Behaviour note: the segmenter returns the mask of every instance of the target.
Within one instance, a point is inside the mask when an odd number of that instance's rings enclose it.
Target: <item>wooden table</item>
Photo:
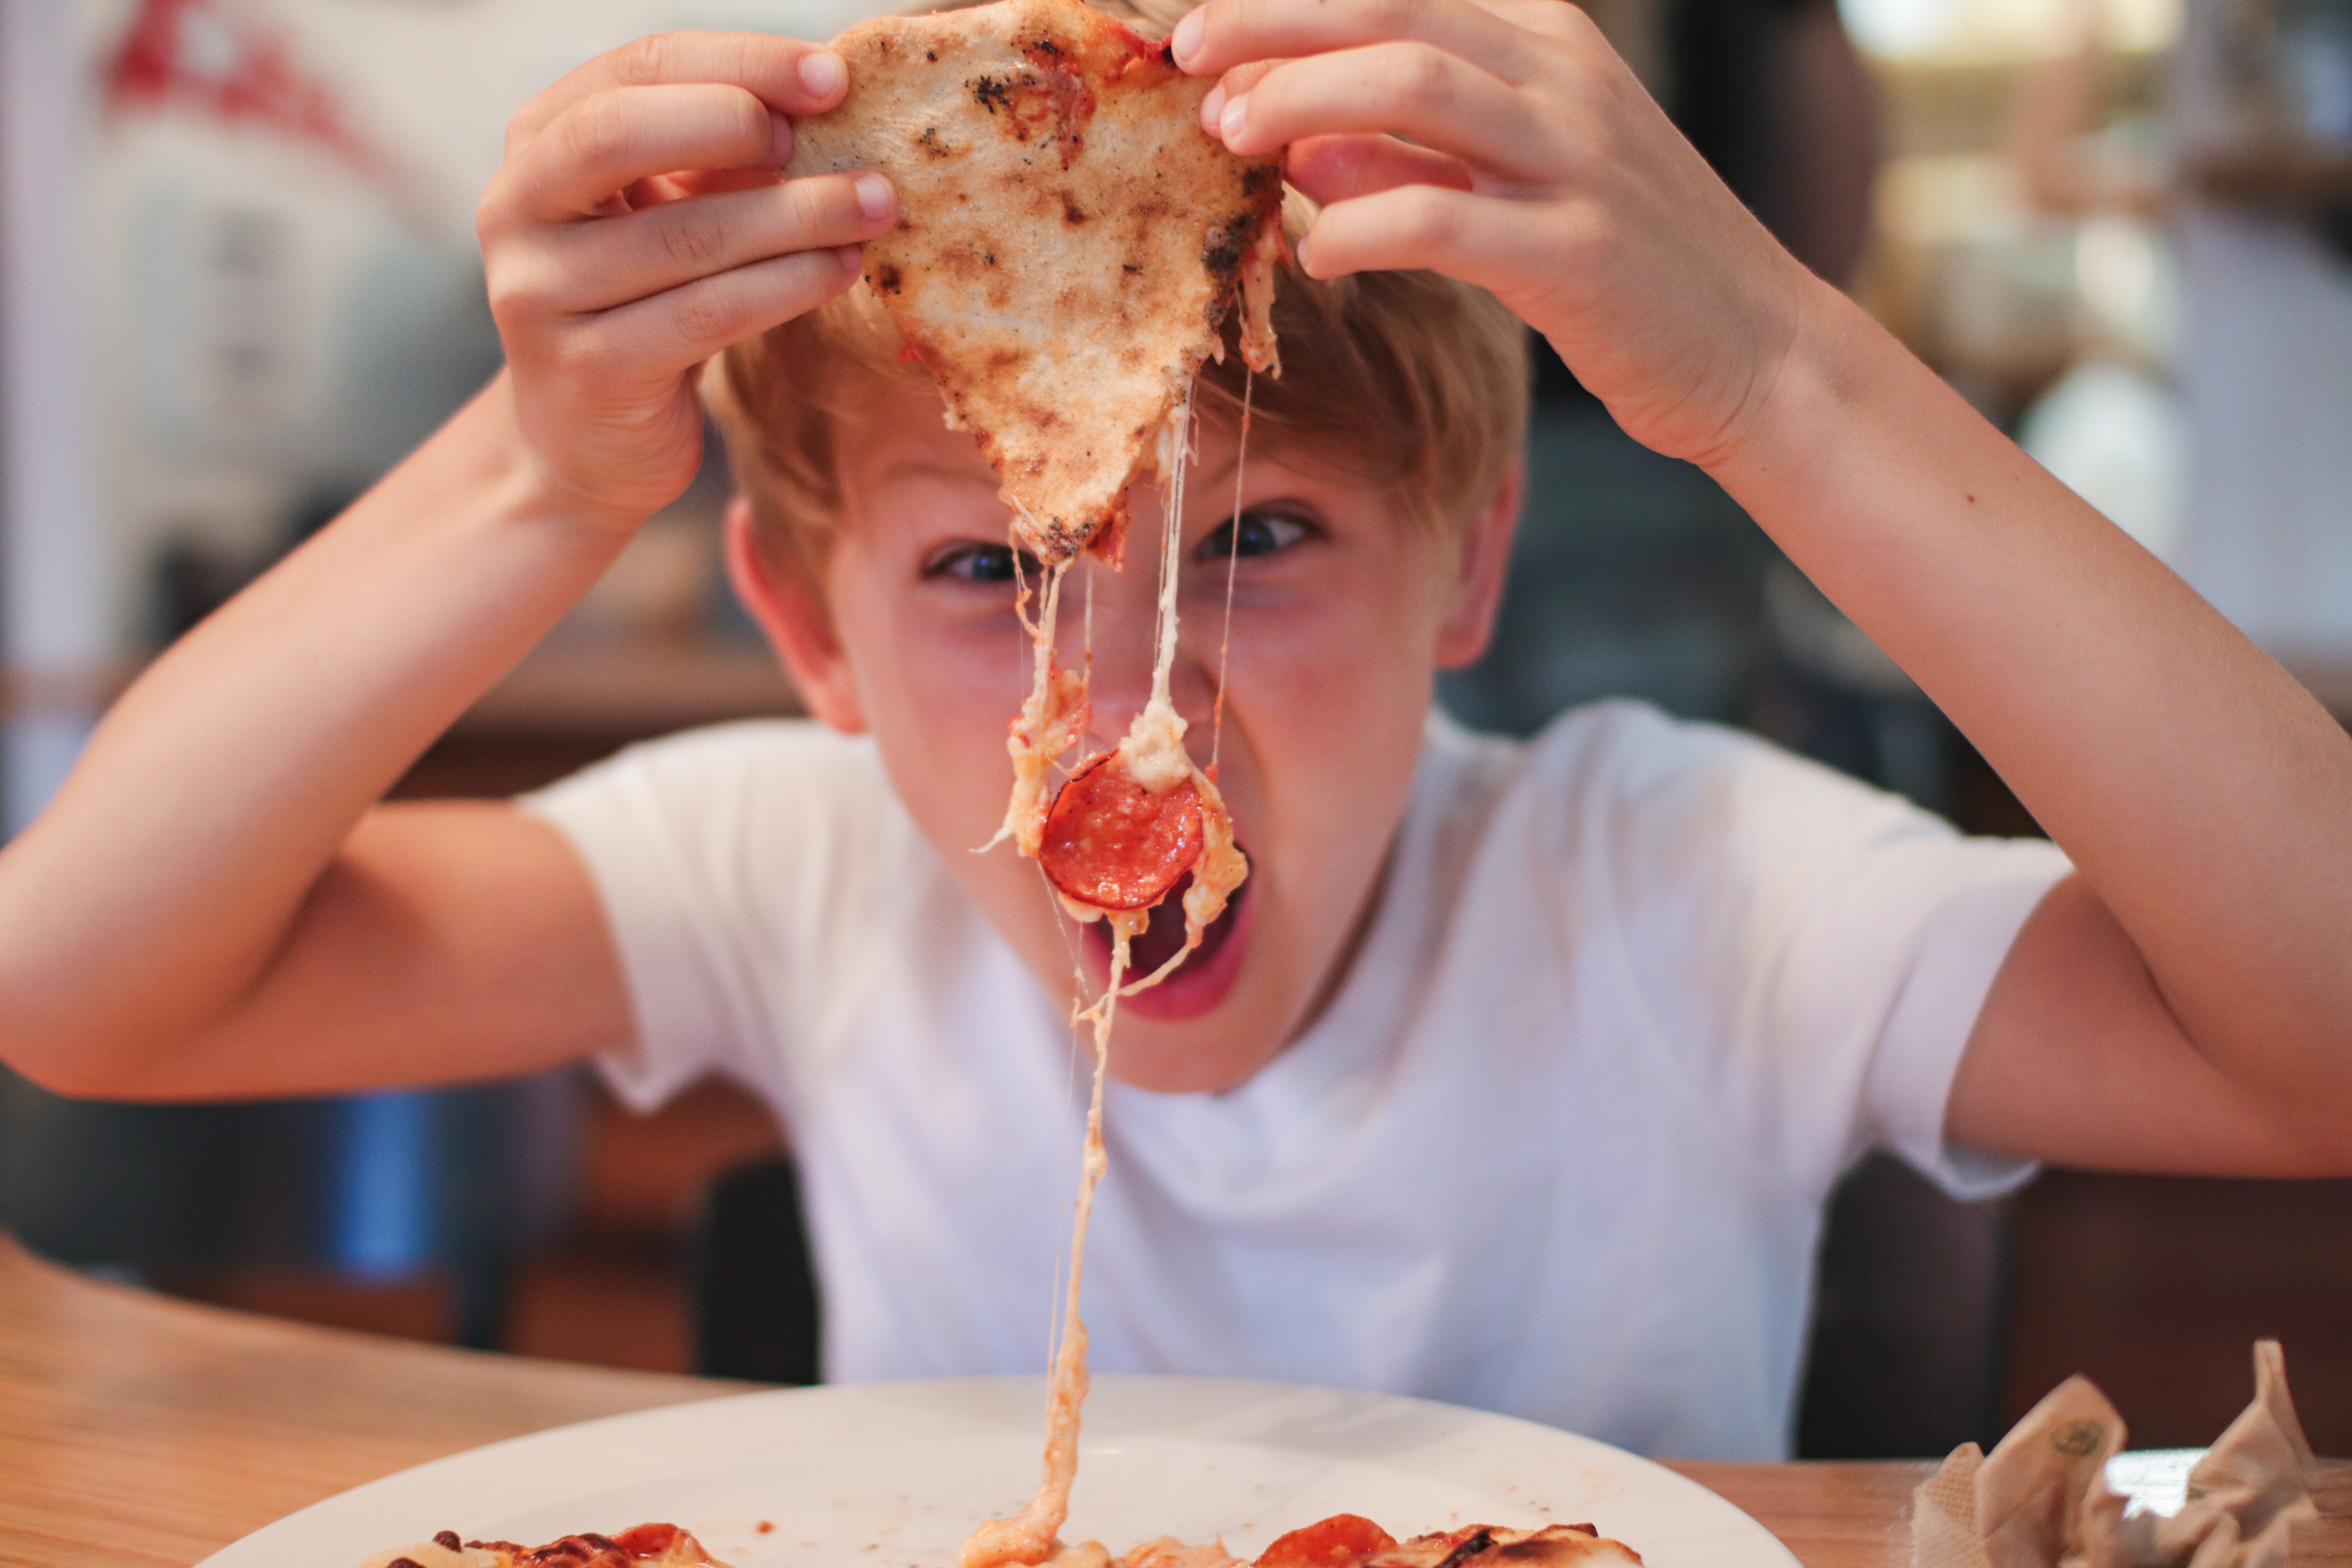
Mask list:
[[[575,1420],[737,1392],[744,1385],[482,1354],[279,1321],[172,1300],[102,1283],[39,1262],[0,1235],[0,1563],[58,1568],[190,1563],[273,1519],[358,1483],[466,1447]],[[1903,1513],[1925,1464],[1749,1464],[1685,1463],[1675,1467],[1729,1498],[1773,1530],[1810,1568],[1893,1568],[1908,1561]],[[2297,1568],[2352,1563],[2352,1466],[2329,1466],[2321,1504],[2328,1518],[2297,1546]]]

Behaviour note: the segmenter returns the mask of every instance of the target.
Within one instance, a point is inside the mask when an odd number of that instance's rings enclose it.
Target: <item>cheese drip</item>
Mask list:
[[[1087,1238],[1095,1191],[1107,1167],[1102,1115],[1109,1040],[1132,936],[1149,921],[1140,910],[1111,915],[1114,942],[1109,984],[1102,997],[1077,1018],[1091,1022],[1095,1068],[1086,1128],[1080,1181],[1075,1207],[1068,1276],[1057,1344],[1050,1373],[1043,1478],[1037,1492],[1021,1513],[983,1523],[961,1544],[958,1568],[1004,1568],[1008,1564],[1037,1565],[1054,1560],[1072,1568],[1081,1553],[1097,1563],[1108,1560],[1108,1552],[1095,1542],[1066,1549],[1059,1540],[1077,1468],[1081,1407],[1090,1384],[1087,1363],[1087,1334],[1079,1310]]]
[[[1147,789],[1161,795],[1189,778],[1198,793],[1204,838],[1184,900],[1185,946],[1152,974],[1127,984],[1130,942],[1149,925],[1149,910],[1107,910],[1056,893],[1062,907],[1078,922],[1108,919],[1114,942],[1106,991],[1076,1020],[1091,1022],[1095,1064],[1059,1334],[1050,1370],[1043,1478],[1032,1501],[1017,1514],[981,1524],[959,1550],[959,1568],[1105,1568],[1110,1556],[1097,1542],[1066,1545],[1059,1540],[1076,1473],[1082,1406],[1090,1384],[1080,1302],[1087,1238],[1095,1191],[1108,1165],[1101,1114],[1110,1040],[1118,998],[1160,983],[1186,959],[1248,872],[1215,782],[1193,763],[1183,743],[1188,725],[1172,702],[1171,676],[1178,638],[1184,486],[1192,443],[1191,391],[1162,430],[1158,456],[1165,488],[1151,691],[1117,749],[1117,762]],[[1054,658],[1054,637],[1066,562],[1050,568],[1035,618],[1028,619],[1025,581],[1016,602],[1033,643],[1032,690],[1007,739],[1016,779],[1003,824],[985,849],[1010,837],[1026,858],[1036,858],[1049,806],[1045,779],[1054,761],[1082,737],[1091,713],[1085,673],[1062,670]],[[1139,1561],[1162,1560],[1183,1568],[1206,1568],[1229,1560],[1218,1548],[1183,1548],[1164,1539],[1140,1550]],[[1217,707],[1222,716],[1223,673],[1221,655]]]

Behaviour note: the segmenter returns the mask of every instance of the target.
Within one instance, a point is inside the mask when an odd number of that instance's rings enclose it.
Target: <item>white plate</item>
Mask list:
[[[647,1520],[678,1522],[737,1568],[947,1568],[972,1524],[1025,1503],[1036,1482],[1043,1432],[1042,1379],[992,1378],[781,1390],[656,1409],[566,1426],[449,1457],[350,1490],[278,1521],[206,1560],[205,1568],[337,1568],[450,1528],[467,1537],[536,1543],[579,1531],[614,1531]],[[1517,1527],[1589,1521],[1638,1551],[1651,1568],[1796,1568],[1796,1560],[1760,1526],[1723,1499],[1663,1468],[1605,1445],[1534,1424],[1423,1401],[1270,1384],[1168,1377],[1100,1376],[1086,1406],[1081,1466],[1066,1540],[1100,1539],[1116,1553],[1165,1533],[1197,1542],[1217,1538],[1245,1558],[1286,1531],[1342,1510],[1368,1515],[1400,1537],[1471,1521]]]

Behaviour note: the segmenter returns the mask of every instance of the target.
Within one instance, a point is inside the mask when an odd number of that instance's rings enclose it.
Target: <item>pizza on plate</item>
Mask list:
[[[645,1523],[610,1537],[591,1532],[570,1535],[534,1549],[501,1541],[464,1541],[456,1531],[441,1531],[429,1542],[391,1551],[368,1560],[361,1568],[729,1568],[703,1548],[691,1533],[669,1523]]]
[[[1096,1568],[1574,1568],[1578,1565],[1641,1564],[1641,1557],[1620,1542],[1600,1537],[1590,1524],[1559,1524],[1526,1531],[1475,1524],[1397,1541],[1367,1518],[1340,1513],[1276,1539],[1253,1563],[1244,1564],[1216,1544],[1189,1546],[1167,1536],[1147,1542],[1115,1560],[1094,1543],[1066,1551],[1059,1560],[1073,1568],[1090,1563]],[[728,1568],[707,1552],[691,1534],[672,1524],[648,1523],[613,1536],[577,1534],[533,1550],[501,1542],[461,1542],[456,1531],[444,1531],[429,1542],[381,1554],[361,1568]]]

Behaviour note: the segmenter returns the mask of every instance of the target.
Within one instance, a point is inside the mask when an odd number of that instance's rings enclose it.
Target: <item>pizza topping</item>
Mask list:
[[[1369,1555],[1396,1546],[1396,1540],[1374,1522],[1355,1514],[1338,1514],[1276,1539],[1256,1560],[1256,1568],[1357,1568]]]
[[[446,1550],[454,1552],[462,1549],[462,1540],[457,1531],[450,1530],[445,1530],[436,1533],[433,1539],[436,1544],[439,1545]]]
[[[1085,675],[1062,669],[1054,658],[1055,630],[1066,566],[1049,571],[1035,620],[1024,620],[1033,645],[1033,686],[1021,712],[1010,724],[1007,746],[1013,766],[1014,784],[1003,825],[982,851],[1010,837],[1026,858],[1038,858],[1047,818],[1047,776],[1054,761],[1079,742],[1091,719]],[[1025,617],[1029,591],[1024,578],[1016,605]]]
[[[1045,827],[1038,860],[1055,888],[1069,897],[1102,910],[1141,910],[1160,902],[1198,858],[1204,839],[1200,795],[1189,778],[1156,795],[1119,764],[1118,752],[1105,752],[1086,763],[1059,790]]]

